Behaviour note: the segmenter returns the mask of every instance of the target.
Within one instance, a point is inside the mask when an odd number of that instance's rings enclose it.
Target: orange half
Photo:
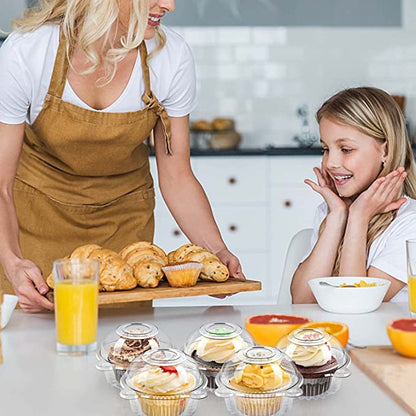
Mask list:
[[[340,341],[344,348],[346,348],[349,337],[349,329],[347,325],[343,323],[339,322],[322,321],[320,322],[312,322],[302,325],[302,327],[307,328],[320,328],[337,338]]]
[[[245,321],[245,327],[248,332],[253,338],[258,345],[269,346],[274,347],[281,338],[302,325],[309,322],[309,319],[301,316],[287,315],[268,314],[264,315],[255,315],[247,317]]]
[[[402,318],[390,322],[387,326],[387,332],[393,346],[396,351],[402,355],[407,357],[416,358],[416,318]]]

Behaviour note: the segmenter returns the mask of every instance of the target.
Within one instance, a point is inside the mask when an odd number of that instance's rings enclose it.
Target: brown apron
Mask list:
[[[170,153],[170,128],[168,116],[165,109],[151,92],[149,70],[147,63],[147,51],[144,41],[139,47],[145,90],[141,98],[146,105],[142,110],[124,113],[99,112],[81,108],[61,99],[66,80],[68,65],[65,40],[62,35],[59,46],[49,89],[42,109],[32,126],[26,124],[22,152],[14,186],[14,197],[19,223],[19,239],[24,258],[31,260],[41,268],[44,278],[50,273],[53,260],[67,255],[78,246],[93,243],[118,251],[127,244],[140,240],[152,241],[154,230],[154,189],[149,167],[149,148],[144,142],[160,118],[165,129],[166,151]],[[2,273],[2,285],[6,293],[13,293],[12,286]]]

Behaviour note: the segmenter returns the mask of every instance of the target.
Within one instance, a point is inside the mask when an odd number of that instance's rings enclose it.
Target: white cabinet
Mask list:
[[[159,300],[153,301],[156,306],[202,305],[269,304],[276,303],[287,246],[292,236],[300,229],[312,226],[315,209],[322,199],[303,183],[304,178],[313,178],[312,167],[320,165],[320,156],[265,156],[200,156],[192,158],[192,166],[195,174],[202,185],[210,201],[215,218],[228,248],[240,258],[246,278],[262,281],[263,291],[243,293],[221,300],[206,296]],[[151,168],[156,190],[155,231],[155,242],[168,252],[188,242],[167,209],[158,189],[155,158],[151,158]]]

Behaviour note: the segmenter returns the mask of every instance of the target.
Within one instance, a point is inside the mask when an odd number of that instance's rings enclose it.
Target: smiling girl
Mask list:
[[[309,279],[325,276],[364,276],[385,278],[392,282],[384,300],[407,301],[405,240],[416,237],[416,177],[413,153],[408,139],[402,112],[390,95],[380,89],[365,87],[344,90],[327,100],[317,112],[323,155],[321,168],[313,168],[317,178],[317,184],[307,178],[306,183],[325,200],[317,209],[309,256],[299,265],[293,277],[291,288],[293,303],[312,303],[316,301],[307,283]]]

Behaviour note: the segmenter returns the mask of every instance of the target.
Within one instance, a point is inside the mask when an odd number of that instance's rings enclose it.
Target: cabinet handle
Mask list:
[[[284,206],[287,207],[291,207],[292,205],[292,201],[288,200],[284,201]]]
[[[237,179],[233,177],[230,177],[228,180],[229,184],[232,185],[236,184],[237,183]]]
[[[181,233],[178,229],[174,229],[173,234],[175,237],[179,237],[181,234]]]
[[[230,225],[229,227],[229,231],[234,232],[236,232],[238,228],[236,225]]]

